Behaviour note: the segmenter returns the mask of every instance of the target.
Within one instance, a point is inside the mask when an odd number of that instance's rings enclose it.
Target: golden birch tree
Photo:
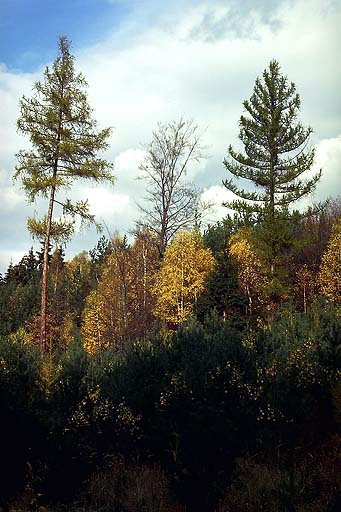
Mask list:
[[[196,302],[198,298],[205,289],[205,282],[209,272],[213,270],[214,266],[214,258],[210,250],[203,247],[202,239],[199,233],[195,232],[191,233],[183,231],[177,234],[169,246],[166,250],[163,262],[160,270],[157,276],[154,291],[156,298],[156,305],[154,309],[155,315],[168,324],[177,325],[183,322],[193,314]]]
[[[237,233],[231,236],[229,244],[229,254],[236,263],[238,267],[238,279],[239,285],[244,292],[248,301],[247,314],[251,315],[264,300],[266,287],[268,283],[263,265],[259,257],[253,247],[251,233],[250,229],[245,228],[239,230]]]
[[[84,319],[81,331],[84,347],[91,356],[100,350],[104,350],[109,347],[109,342],[107,334],[108,321],[107,321],[105,297],[97,290],[93,290],[88,296],[86,300],[83,316]]]
[[[156,274],[160,265],[160,261],[156,235],[147,228],[142,228],[136,236],[130,252],[131,264],[132,284],[130,292],[130,306],[132,313],[129,328],[129,333],[134,337],[144,337],[148,331],[154,319],[153,311],[155,303],[155,297],[152,291],[155,284]]]
[[[138,233],[132,246],[128,245],[125,239],[117,237],[112,241],[110,254],[104,263],[102,275],[95,292],[91,292],[87,300],[83,316],[82,336],[85,348],[91,353],[113,346],[119,349],[129,340],[145,336],[154,318],[152,311],[155,300],[152,290],[155,281],[155,277],[159,262],[158,251],[155,241],[155,236],[147,230]],[[99,326],[94,325],[98,319]]]
[[[340,217],[333,227],[331,236],[328,244],[327,249],[322,258],[318,280],[321,292],[330,301],[340,304],[341,296],[341,217]]]

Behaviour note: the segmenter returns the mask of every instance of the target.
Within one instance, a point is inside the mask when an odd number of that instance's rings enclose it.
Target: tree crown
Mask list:
[[[224,185],[242,199],[225,204],[230,208],[240,211],[260,212],[268,209],[273,217],[276,209],[280,209],[299,199],[313,190],[321,175],[321,171],[312,178],[307,180],[302,178],[302,174],[310,169],[314,160],[314,149],[306,150],[309,137],[312,132],[311,127],[305,127],[297,120],[300,107],[300,99],[294,83],[289,83],[287,78],[281,74],[279,62],[272,60],[268,69],[263,72],[263,80],[257,78],[251,98],[243,103],[246,114],[240,117],[240,130],[239,137],[244,146],[244,153],[235,151],[230,145],[228,152],[230,157],[224,160],[225,168],[234,176],[252,181],[255,186],[256,191],[248,191],[240,188],[230,179],[223,181]]]

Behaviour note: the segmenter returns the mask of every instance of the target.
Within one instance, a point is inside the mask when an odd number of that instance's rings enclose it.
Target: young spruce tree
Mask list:
[[[239,137],[244,146],[244,152],[237,152],[229,145],[229,158],[224,160],[225,167],[234,177],[248,180],[253,183],[253,191],[237,187],[232,178],[223,181],[225,187],[241,198],[225,203],[225,206],[241,213],[256,214],[264,229],[261,235],[267,246],[267,256],[270,273],[274,274],[278,254],[288,241],[284,231],[288,230],[289,208],[291,204],[313,191],[321,175],[321,171],[309,179],[304,179],[303,174],[311,168],[314,160],[314,149],[306,150],[309,138],[312,131],[311,127],[304,127],[297,119],[300,106],[300,99],[294,83],[289,83],[287,78],[281,74],[279,62],[272,60],[268,68],[263,73],[263,80],[257,78],[251,98],[243,103],[247,115],[241,115]]]
[[[108,147],[107,140],[111,132],[110,128],[98,131],[96,127],[96,121],[92,119],[92,111],[88,104],[86,90],[87,83],[82,75],[75,72],[74,65],[74,58],[70,53],[70,43],[65,36],[60,36],[58,55],[51,69],[46,68],[43,80],[34,84],[34,95],[30,98],[23,97],[20,102],[20,116],[17,123],[18,131],[29,136],[33,149],[20,151],[17,155],[18,164],[14,178],[21,179],[22,185],[30,201],[35,201],[38,196],[48,199],[47,213],[42,219],[28,218],[28,227],[33,236],[43,241],[44,245],[41,308],[41,323],[40,346],[43,353],[46,348],[46,322],[47,300],[48,256],[50,240],[58,243],[65,242],[71,238],[74,232],[76,216],[80,216],[83,223],[94,222],[94,218],[89,212],[87,200],[73,203],[67,198],[60,200],[58,194],[62,190],[69,189],[75,179],[81,178],[93,180],[113,182],[112,165],[96,155]],[[54,209],[57,204],[61,208],[62,216],[57,220],[53,220]]]

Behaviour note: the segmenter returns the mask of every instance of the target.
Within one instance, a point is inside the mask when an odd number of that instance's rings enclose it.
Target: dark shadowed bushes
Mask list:
[[[0,503],[23,488],[26,476],[32,469],[35,463],[35,453],[40,452],[40,444],[43,427],[43,419],[39,414],[40,406],[43,399],[43,392],[40,381],[41,360],[38,354],[21,344],[2,337],[0,344],[0,454],[0,466],[2,476],[0,480]]]
[[[312,452],[337,430],[340,413],[340,320],[335,310],[319,305],[305,315],[286,309],[270,329],[236,330],[212,314],[203,325],[191,320],[170,337],[157,336],[147,341],[136,341],[118,353],[112,350],[91,358],[77,342],[60,356],[50,356],[42,360],[18,341],[2,339],[0,346],[0,384],[2,445],[5,492],[0,495],[4,502],[24,488],[37,496],[42,504],[73,506],[76,497],[88,492],[87,500],[95,510],[104,510],[105,499],[113,500],[111,480],[119,487],[124,480],[137,489],[120,507],[126,510],[134,495],[146,491],[140,499],[157,503],[152,481],[162,486],[190,511],[212,510],[230,487],[221,505],[226,507],[248,495],[256,503],[264,497],[263,506],[278,507],[279,492],[294,504],[300,480],[308,481],[309,459],[296,453]],[[334,485],[321,469],[312,475],[306,493],[320,484],[324,488]],[[322,449],[315,457],[320,469],[329,458]],[[338,498],[325,490],[326,501]],[[99,489],[102,484],[104,496],[101,502]],[[295,475],[293,487],[289,486],[291,475]],[[280,459],[274,459],[274,453],[280,453]],[[117,461],[108,466],[107,460]]]

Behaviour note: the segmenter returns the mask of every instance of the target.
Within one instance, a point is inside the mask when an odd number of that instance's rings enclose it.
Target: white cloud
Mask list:
[[[339,136],[327,139],[322,139],[316,146],[315,162],[311,172],[311,174],[316,172],[322,169],[322,176],[320,181],[317,186],[316,196],[324,199],[328,197],[334,197],[341,194],[341,182],[340,178],[341,164],[341,135],[337,135]]]
[[[20,193],[11,186],[5,186],[0,188],[0,212],[3,211],[3,212],[12,211],[25,203],[26,203],[26,199],[24,195]]]
[[[88,199],[91,213],[94,214],[99,222],[104,221],[111,231],[121,230],[125,231],[131,229],[138,215],[136,203],[143,193],[144,187],[143,181],[138,179],[139,174],[138,167],[145,155],[144,149],[138,149],[130,148],[118,154],[114,161],[114,173],[116,180],[113,188],[102,187],[80,187],[77,192],[77,198]]]
[[[213,223],[226,217],[229,213],[231,214],[233,212],[222,204],[235,199],[236,197],[231,191],[227,190],[224,186],[220,186],[216,185],[205,189],[201,196],[202,202],[208,204],[212,205],[210,210],[205,220],[209,223]]]
[[[28,251],[19,251],[10,249],[8,250],[0,250],[0,273],[5,273],[5,271],[8,267],[8,266],[11,261],[13,265],[17,264]]]
[[[120,153],[118,155],[115,159],[114,164],[114,173],[117,178],[117,186],[119,186],[122,182],[130,187],[133,185],[134,181],[138,179],[139,175],[138,169],[140,164],[145,158],[145,151],[141,149],[128,148]]]
[[[120,212],[124,209],[126,209],[129,204],[129,199],[128,195],[119,194],[108,190],[102,187],[100,188],[84,189],[85,195],[88,198],[91,212],[98,217],[103,217],[107,218],[110,216]]]

